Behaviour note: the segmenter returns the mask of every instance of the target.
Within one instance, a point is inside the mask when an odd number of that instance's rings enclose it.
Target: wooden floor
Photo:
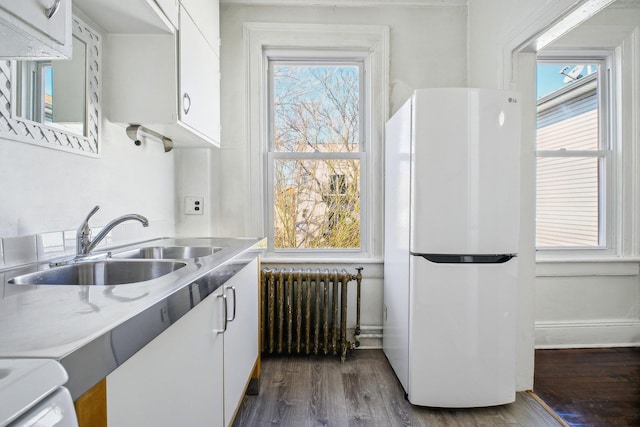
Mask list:
[[[534,392],[571,426],[607,427],[612,426],[640,426],[640,348],[607,348],[603,349],[582,349],[536,350],[535,365]]]
[[[498,407],[454,410],[448,409],[434,409],[412,406],[404,397],[404,392],[381,350],[359,350],[351,352],[345,363],[340,363],[339,358],[301,357],[263,358],[260,396],[246,396],[235,420],[234,426],[256,427],[277,425],[285,427],[324,426],[348,427],[357,426],[373,427],[378,426],[474,426],[497,427],[505,426],[548,427],[561,425],[529,394],[519,392],[515,403]]]

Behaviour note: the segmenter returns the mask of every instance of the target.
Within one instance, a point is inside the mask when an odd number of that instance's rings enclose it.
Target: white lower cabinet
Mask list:
[[[198,425],[223,426],[223,334],[218,332],[224,326],[222,289],[219,289],[107,376],[107,417],[109,426],[163,426]]]
[[[229,426],[243,397],[258,355],[258,261],[255,259],[238,271],[222,286],[206,298],[114,371],[107,376],[107,411],[108,425],[120,427],[149,425],[158,426]],[[229,263],[228,269],[232,270],[234,265]]]
[[[230,425],[240,402],[242,401],[247,384],[250,379],[258,354],[258,260],[253,260],[225,284],[225,291],[229,305],[228,319],[234,319],[228,323],[227,331],[224,335],[224,377],[225,425]],[[233,315],[233,306],[235,306],[235,319]]]

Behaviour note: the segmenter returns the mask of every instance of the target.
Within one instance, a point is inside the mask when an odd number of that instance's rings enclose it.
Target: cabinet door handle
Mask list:
[[[225,291],[230,289],[232,291],[233,301],[233,306],[232,317],[227,321],[234,321],[236,317],[236,305],[237,307],[236,300],[236,288],[233,286],[229,287],[227,287]]]
[[[190,110],[191,104],[191,100],[189,94],[185,92],[183,96],[183,109],[185,116]]]
[[[222,294],[217,296],[219,298],[223,298],[223,305],[222,303],[223,311],[223,328],[224,329],[220,330],[215,331],[219,334],[225,333],[227,329],[227,325],[228,321],[227,316],[227,299],[226,294]]]
[[[50,19],[58,12],[61,1],[62,0],[55,0],[53,6],[45,10],[45,13],[48,19]]]

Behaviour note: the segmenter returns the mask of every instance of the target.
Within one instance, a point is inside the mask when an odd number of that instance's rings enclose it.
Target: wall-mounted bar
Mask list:
[[[158,140],[163,144],[165,152],[170,152],[173,148],[173,141],[169,138],[143,126],[135,124],[131,124],[126,128],[126,132],[129,138],[134,141],[135,145],[141,145],[141,137],[150,137],[154,138]]]

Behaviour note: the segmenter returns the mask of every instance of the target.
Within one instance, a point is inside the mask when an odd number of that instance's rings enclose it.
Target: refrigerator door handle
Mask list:
[[[493,254],[489,255],[459,254],[433,254],[417,253],[411,252],[411,255],[422,257],[431,262],[436,263],[451,263],[460,264],[464,263],[471,264],[498,264],[507,262],[518,255],[514,254]]]

